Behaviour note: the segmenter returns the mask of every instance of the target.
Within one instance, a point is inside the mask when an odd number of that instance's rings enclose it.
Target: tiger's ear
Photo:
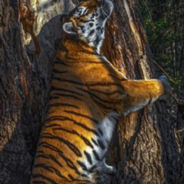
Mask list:
[[[67,22],[63,24],[63,30],[67,33],[71,35],[76,35],[76,33],[72,22]]]

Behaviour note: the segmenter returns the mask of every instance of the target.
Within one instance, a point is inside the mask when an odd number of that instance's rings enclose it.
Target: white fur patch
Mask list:
[[[105,149],[103,149],[99,146],[98,146],[92,142],[91,143],[93,144],[93,148],[89,147],[85,150],[90,156],[92,161],[92,164],[90,164],[85,155],[83,155],[83,159],[82,161],[88,169],[95,165],[97,166],[97,170],[112,170],[112,167],[107,166],[106,168],[103,161],[99,162],[95,157],[93,153],[93,149],[98,154],[101,159],[103,159],[108,148],[109,143],[112,137],[114,129],[116,125],[116,121],[117,113],[110,113],[108,116],[103,119],[101,123],[96,127],[96,131],[99,132],[99,128],[103,135],[100,134],[100,136],[94,136],[93,138],[97,143],[99,139],[103,144],[105,147]],[[84,174],[86,174],[85,172],[84,170]]]
[[[115,116],[115,118],[117,117],[117,113],[113,112],[114,113],[111,113],[103,119],[103,120],[100,124],[99,128],[101,128],[101,131],[102,129],[104,135],[103,138],[104,140],[109,141],[111,140],[112,136],[116,123],[116,119],[114,119]]]

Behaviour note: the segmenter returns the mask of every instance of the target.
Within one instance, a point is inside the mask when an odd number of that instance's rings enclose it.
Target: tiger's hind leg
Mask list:
[[[108,174],[115,174],[117,170],[116,169],[114,166],[107,165],[105,159],[103,159],[102,164],[102,172]]]
[[[111,175],[114,175],[116,172],[117,171],[115,167],[107,165],[105,159],[103,159],[99,165],[98,172],[99,170],[99,176],[98,174],[97,183],[95,184],[105,184],[103,183],[107,184],[110,184],[112,180],[113,176]]]
[[[117,170],[116,169],[114,166],[111,166],[107,165],[105,159],[104,159],[97,165],[99,166],[95,169],[100,173],[111,174],[115,174]]]
[[[111,181],[110,180],[106,178],[111,178],[116,172],[117,171],[115,167],[107,165],[105,161],[105,159],[104,159],[97,164],[91,168],[88,174],[89,178],[90,178],[90,182],[96,184],[108,184],[107,181]]]

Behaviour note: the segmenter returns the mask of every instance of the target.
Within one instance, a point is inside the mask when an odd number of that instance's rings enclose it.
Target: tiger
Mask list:
[[[112,174],[116,172],[115,168],[106,164],[105,157],[107,151],[119,118],[125,116],[159,100],[166,100],[170,98],[171,94],[171,88],[169,83],[164,76],[159,79],[141,80],[129,80],[112,65],[100,52],[103,41],[105,38],[105,25],[113,10],[113,3],[109,0],[86,0],[80,2],[68,15],[67,21],[63,25],[64,35],[59,45],[54,61],[48,105],[45,121],[41,131],[34,162],[30,184],[35,184],[96,184],[103,180],[102,174]]]

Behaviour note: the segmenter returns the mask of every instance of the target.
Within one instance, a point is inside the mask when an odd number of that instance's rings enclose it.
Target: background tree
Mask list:
[[[62,25],[60,19],[60,14],[66,13],[72,9],[74,5],[71,1],[65,0],[30,0],[0,0],[0,7],[0,102],[1,106],[0,111],[0,183],[7,184],[24,184],[28,183],[31,171],[31,168],[38,139],[41,125],[43,121],[49,87],[53,58],[61,36]],[[182,130],[184,123],[178,113],[177,117],[174,110],[166,107],[165,104],[157,102],[155,106],[149,106],[137,113],[133,113],[127,117],[122,119],[120,123],[108,157],[110,162],[118,166],[118,171],[116,175],[113,179],[112,183],[136,183],[149,183],[154,184],[159,183],[178,184],[183,182],[184,164],[184,152],[182,148],[182,138],[180,134],[177,134],[176,130]],[[130,79],[151,78],[158,76],[154,69],[153,60],[145,33],[139,10],[140,6],[133,0],[125,0],[121,1],[113,0],[115,7],[114,12],[109,21],[106,30],[106,38],[103,49],[104,54],[113,64],[119,70]],[[169,47],[172,52],[173,47]],[[73,1],[77,4],[78,0]],[[40,52],[38,52],[38,43]]]
[[[141,7],[140,7],[143,17],[145,24],[145,26],[150,44],[153,53],[154,53],[153,57],[160,66],[159,71],[166,72],[170,78],[172,83],[175,88],[175,90],[180,98],[183,98],[184,94],[183,90],[184,88],[184,11],[183,6],[184,8],[184,2],[181,0],[172,1],[174,0],[164,0],[160,1],[158,0],[154,1],[146,0],[140,2]]]
[[[176,124],[176,129],[175,133],[178,146],[181,153],[181,160],[183,160],[184,158],[182,155],[184,144],[183,140],[184,136],[183,122],[184,120],[184,106],[182,101],[184,98],[184,49],[183,51],[184,45],[184,36],[183,32],[184,28],[184,21],[183,16],[184,18],[183,7],[184,3],[182,0],[172,1],[174,0],[168,1],[170,0],[154,1],[146,0],[144,1],[140,1],[140,9],[142,13],[151,49],[153,53],[152,57],[158,73],[165,73],[168,77],[174,89],[175,95],[180,99],[177,104],[177,108],[173,108],[173,119]],[[184,170],[181,170],[180,173],[184,175]],[[184,181],[183,179],[179,182]],[[179,113],[181,117],[178,116]]]
[[[118,178],[114,183],[179,183],[179,178],[183,175],[179,172],[181,168],[181,164],[179,160],[181,156],[179,152],[175,137],[175,131],[178,127],[178,121],[182,128],[184,123],[181,120],[174,118],[174,115],[169,115],[172,109],[168,109],[164,104],[156,103],[156,105],[147,107],[141,112],[132,114],[122,120],[118,129],[120,145],[120,157],[121,159]],[[112,23],[111,21],[109,31],[106,47],[107,50],[106,55],[128,78],[143,78],[158,77],[154,68],[152,55],[150,51],[149,46],[140,17],[139,9],[139,5],[132,0],[124,1],[114,1],[115,5],[115,9]]]

